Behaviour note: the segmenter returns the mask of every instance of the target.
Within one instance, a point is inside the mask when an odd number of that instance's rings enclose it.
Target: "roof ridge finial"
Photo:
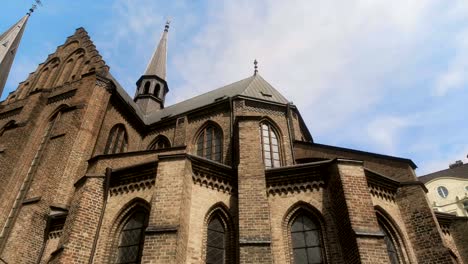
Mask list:
[[[258,71],[258,67],[257,64],[258,66],[258,61],[255,59],[254,60],[254,75],[257,75]]]
[[[168,19],[167,17],[164,31],[167,32],[168,32],[171,21],[169,17]]]

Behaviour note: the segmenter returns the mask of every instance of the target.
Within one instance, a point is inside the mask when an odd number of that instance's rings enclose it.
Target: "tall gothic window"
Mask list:
[[[216,161],[221,162],[222,156],[222,134],[221,130],[213,125],[208,125],[201,131],[198,137],[197,142],[197,155],[212,160]]]
[[[391,264],[399,264],[405,262],[404,257],[405,252],[404,247],[400,244],[401,239],[396,230],[391,223],[391,221],[385,216],[381,212],[377,211],[377,218],[379,226],[381,230],[384,235],[384,239],[387,249],[387,251]]]
[[[292,263],[299,264],[307,264],[324,263],[322,255],[321,234],[320,228],[318,224],[306,214],[300,213],[293,221],[291,227],[291,238],[294,262]]]
[[[390,260],[391,264],[398,264],[401,262],[399,262],[397,250],[395,245],[393,241],[391,236],[385,228],[381,227],[382,231],[384,234],[384,239],[386,244],[387,250]]]
[[[264,164],[267,169],[281,166],[280,158],[279,147],[278,137],[272,126],[266,123],[262,123],[260,127],[261,131],[261,135],[263,155]]]
[[[142,253],[144,240],[144,232],[148,224],[148,212],[140,210],[133,213],[128,219],[121,231],[119,239],[118,250],[117,255],[116,264],[136,264],[141,262]]]
[[[214,217],[210,222],[208,226],[207,239],[207,247],[206,264],[224,264],[226,257],[226,232],[224,227],[219,217]]]
[[[163,149],[168,148],[170,147],[170,143],[168,139],[165,136],[159,135],[151,144],[148,149],[153,150]]]
[[[114,126],[111,130],[109,135],[104,153],[105,154],[111,154],[120,153],[126,151],[126,150],[128,143],[127,134],[125,128],[122,124],[119,124]]]

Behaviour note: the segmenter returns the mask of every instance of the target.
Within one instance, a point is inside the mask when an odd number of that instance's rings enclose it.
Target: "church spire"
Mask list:
[[[151,59],[147,67],[144,75],[155,75],[164,80],[166,79],[166,69],[167,47],[167,43],[168,33],[170,22],[171,21],[167,21],[161,38],[156,50],[153,54]]]
[[[0,95],[1,97],[9,73],[23,34],[26,24],[31,13],[33,9],[22,18],[5,32],[0,35]]]
[[[154,111],[164,108],[165,97],[169,90],[166,80],[166,70],[167,44],[169,25],[170,21],[167,21],[160,41],[144,73],[137,82],[137,88],[134,101],[138,104],[144,113],[148,114]]]

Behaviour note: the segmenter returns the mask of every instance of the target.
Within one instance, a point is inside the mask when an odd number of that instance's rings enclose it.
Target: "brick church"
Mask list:
[[[165,98],[171,94],[166,78],[166,57],[169,25],[166,25],[156,49],[145,71],[136,82],[136,95],[130,96],[114,77],[85,30],[81,27],[41,63],[0,105],[0,263],[278,263],[402,263],[468,263],[468,218],[433,212],[426,196],[427,189],[415,176],[416,165],[408,159],[321,144],[314,141],[297,107],[267,82],[256,70],[244,79],[173,105],[165,105]],[[29,16],[29,14],[0,36],[0,80],[6,78]]]

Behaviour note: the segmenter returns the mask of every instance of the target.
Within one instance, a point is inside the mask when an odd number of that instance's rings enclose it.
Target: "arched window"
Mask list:
[[[114,126],[111,130],[108,138],[106,147],[104,153],[105,154],[112,154],[124,152],[126,151],[128,143],[127,134],[125,128],[122,124],[119,124]]]
[[[150,83],[151,82],[147,81],[144,86],[144,90],[143,94],[149,94],[150,84]]]
[[[206,264],[224,264],[226,257],[226,231],[218,215],[210,221],[208,225],[207,240],[207,247]]]
[[[303,212],[299,212],[293,219],[290,229],[292,250],[294,259],[293,263],[298,264],[324,263],[323,258],[323,254],[321,232],[319,223],[313,220],[307,213]]]
[[[120,230],[119,243],[117,249],[117,257],[115,263],[120,264],[140,263],[142,254],[144,239],[144,232],[148,224],[148,213],[143,210],[137,210],[128,218],[121,231]]]
[[[391,264],[396,264],[405,263],[405,254],[404,256],[405,251],[401,241],[401,237],[391,223],[392,222],[389,217],[385,216],[385,214],[380,211],[376,211],[378,223],[381,230],[384,235],[384,238],[387,249],[387,251]]]
[[[155,150],[168,148],[170,147],[170,143],[168,139],[165,136],[159,135],[150,145],[148,149],[151,150]]]
[[[156,84],[154,91],[153,95],[154,93],[154,97],[155,96],[159,98],[160,88],[160,84],[158,84],[160,83]]]
[[[213,125],[208,125],[200,132],[198,137],[196,146],[197,150],[197,155],[212,160],[216,161],[221,162],[222,156],[222,134],[221,129]]]
[[[265,166],[267,169],[281,166],[280,155],[280,149],[279,145],[278,136],[273,127],[267,123],[261,123],[260,127],[261,131],[261,138],[263,158]]]

